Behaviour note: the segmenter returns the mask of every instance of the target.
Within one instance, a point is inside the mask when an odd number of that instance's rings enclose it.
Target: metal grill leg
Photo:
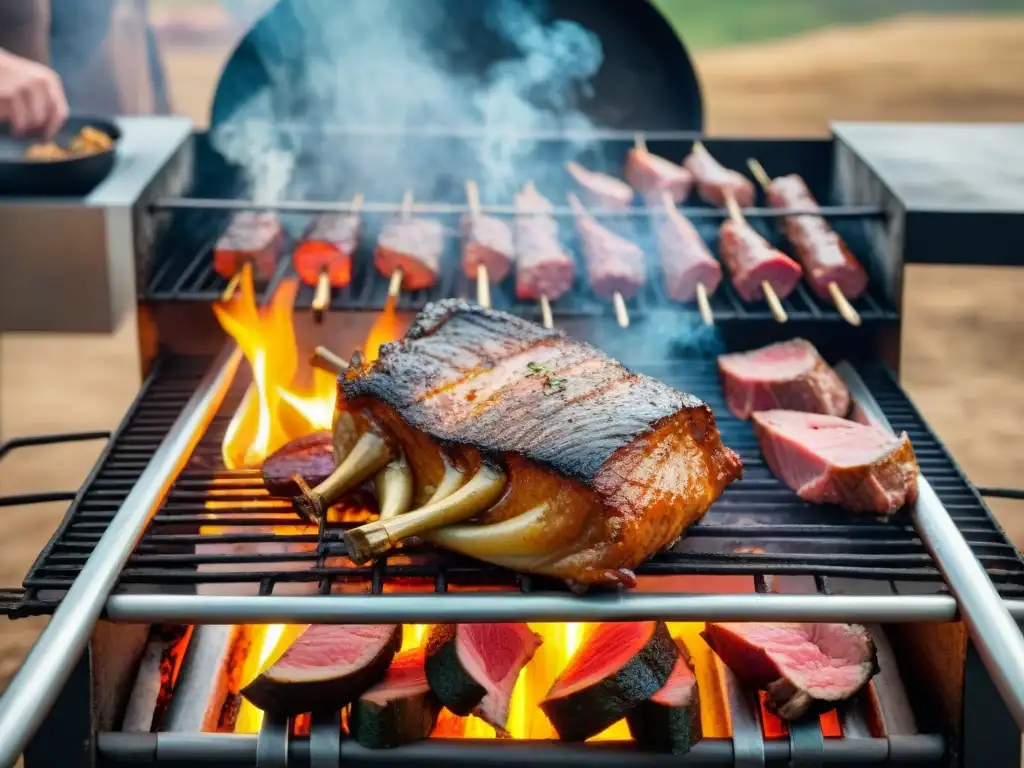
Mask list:
[[[968,642],[965,664],[962,729],[963,733],[962,765],[972,768],[977,765],[986,768],[1021,768],[1021,734],[982,661],[973,642]]]
[[[74,669],[42,724],[28,745],[23,755],[25,768],[89,768],[95,764],[94,746],[91,739],[95,728],[91,680],[92,676],[91,653],[87,650],[76,663]]]

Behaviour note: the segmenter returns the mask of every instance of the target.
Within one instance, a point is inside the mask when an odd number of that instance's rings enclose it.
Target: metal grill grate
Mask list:
[[[287,502],[268,498],[257,471],[226,471],[220,458],[220,444],[229,421],[249,382],[241,373],[122,574],[120,592],[172,592],[214,594],[301,594],[363,592],[560,588],[548,580],[516,574],[432,549],[408,547],[371,567],[355,567],[345,558],[342,531],[367,517],[362,510],[343,510],[319,530],[301,527]],[[740,453],[745,465],[744,479],[732,485],[700,524],[690,529],[685,538],[638,569],[642,589],[658,589],[664,577],[692,574],[744,574],[763,585],[766,574],[813,575],[823,591],[844,592],[841,579],[860,579],[855,591],[890,593],[905,583],[914,591],[943,591],[938,572],[904,513],[884,521],[805,503],[772,477],[760,456],[750,426],[733,418],[725,408],[713,360],[675,360],[647,365],[643,371],[703,398],[714,408],[725,442]],[[155,370],[89,483],[83,488],[62,525],[25,580],[26,598],[39,611],[53,605],[80,569],[159,442],[196,387],[209,360],[172,357]],[[972,549],[1004,597],[1024,594],[1024,561],[1000,531],[984,504],[886,369],[869,365],[860,372],[895,429],[909,432],[923,470]],[[274,526],[290,526],[285,532],[269,530]]]

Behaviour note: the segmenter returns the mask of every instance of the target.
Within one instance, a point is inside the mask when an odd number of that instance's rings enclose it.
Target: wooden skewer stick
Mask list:
[[[696,286],[696,298],[699,310],[703,323],[707,326],[714,326],[714,316],[710,305],[706,285],[702,282],[698,282]],[[672,217],[677,217],[681,215],[675,205],[675,202],[669,190],[662,190],[662,200],[668,215]]]
[[[780,323],[784,323],[788,321],[788,316],[780,300],[773,287],[767,280],[762,280],[761,287],[766,300],[775,320]],[[738,223],[743,223],[744,219],[743,215],[736,201],[733,196],[729,195],[726,198],[726,206],[732,219]]]
[[[837,283],[830,282],[828,288],[830,295],[837,310],[843,319],[853,326],[857,327],[861,325],[862,320],[859,314],[842,292]],[[752,174],[767,195],[771,185],[772,180],[763,167],[756,159],[750,158],[747,162]]]
[[[634,146],[635,150],[642,153],[646,153],[648,151],[645,138],[643,133],[637,132],[634,137]]]
[[[617,321],[620,327],[624,328],[628,328],[630,324],[630,320],[627,307],[621,292],[617,291],[613,295],[613,302]]]
[[[319,274],[311,307],[315,315],[321,315],[326,311],[330,304],[331,294],[331,287],[329,274],[327,269],[322,269]]]
[[[317,346],[314,350],[310,360],[310,364],[317,368],[331,373],[340,374],[348,370],[349,366],[348,362],[330,350],[323,346]]]
[[[389,298],[397,300],[401,292],[403,277],[403,272],[399,267],[392,273],[389,284],[388,293]],[[407,221],[411,217],[414,199],[412,190],[407,190],[403,197],[400,215],[403,221]]]
[[[491,308],[490,283],[487,266],[481,263],[477,268],[476,278],[477,282],[477,302],[484,308]],[[466,185],[466,191],[467,201],[471,217],[475,220],[480,214],[479,188],[475,180],[467,180]]]
[[[553,329],[553,318],[550,303],[548,298],[545,294],[540,297],[540,304],[543,328],[549,329]]]
[[[242,277],[243,270],[240,268],[235,272],[222,292],[220,299],[224,303],[228,302],[232,299],[238,288]]]

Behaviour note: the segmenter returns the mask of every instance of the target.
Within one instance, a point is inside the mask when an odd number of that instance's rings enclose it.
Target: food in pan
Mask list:
[[[684,167],[693,175],[699,196],[706,202],[717,207],[724,207],[728,198],[732,198],[740,207],[750,207],[755,199],[755,188],[753,183],[741,173],[724,167],[710,154],[703,144],[698,142],[684,162]]]
[[[309,487],[314,487],[329,477],[335,468],[334,450],[331,432],[323,431],[299,438],[288,443],[267,457],[263,462],[262,473],[264,484],[271,496],[285,497],[289,498],[299,494],[301,490],[294,478],[299,475]]]
[[[84,126],[71,140],[66,149],[54,142],[35,143],[29,146],[25,153],[26,160],[41,161],[53,161],[85,156],[108,151],[114,146],[114,140],[104,132],[89,126]]]
[[[342,288],[350,283],[352,271],[352,259],[359,243],[362,227],[362,216],[357,212],[349,212],[325,214],[313,218],[293,253],[293,264],[300,279],[307,285],[317,285],[321,274],[326,274],[332,288]]]
[[[362,432],[364,443],[389,446],[364,467],[372,473],[399,447],[411,463],[420,499],[425,488],[436,492],[454,457],[463,479],[453,494],[422,509],[357,528],[347,534],[350,556],[358,562],[386,551],[407,536],[421,536],[445,548],[512,569],[566,579],[575,585],[633,585],[632,569],[669,544],[699,519],[742,470],[740,459],[722,444],[710,407],[649,377],[634,374],[592,347],[513,316],[453,299],[427,305],[402,341],[384,346],[374,364],[357,359],[340,382],[347,409],[340,412]],[[300,510],[310,506],[308,500],[295,499]]]
[[[411,291],[426,289],[436,284],[445,246],[446,234],[444,225],[438,220],[410,216],[403,214],[384,225],[380,234],[375,251],[375,265],[383,275],[390,277],[399,269],[402,274],[402,288]]]
[[[352,625],[311,625],[273,664],[242,690],[242,695],[263,711],[280,716],[292,716],[312,711],[340,709],[354,700],[371,685],[381,680],[401,644],[402,630],[400,625]]]
[[[703,285],[707,296],[714,294],[720,284],[722,277],[721,267],[692,223],[672,206],[656,225],[658,247],[664,276],[664,286],[667,294],[672,300],[685,303],[695,301],[698,291],[698,286]]]
[[[705,640],[742,683],[766,691],[771,709],[784,719],[792,721],[828,711],[857,694],[878,671],[875,646],[870,634],[863,626],[847,624],[709,623],[702,634]]]
[[[784,233],[791,244],[797,260],[802,264],[807,281],[818,297],[826,301],[832,301],[830,285],[834,284],[847,299],[856,299],[866,290],[869,276],[839,236],[819,213],[820,207],[799,175],[788,175],[772,180],[767,193],[769,205],[778,209],[795,209],[808,212],[805,214],[786,216],[782,223]]]
[[[764,282],[768,283],[780,300],[787,298],[798,285],[802,276],[802,270],[799,264],[775,248],[746,221],[730,217],[721,224],[719,248],[721,258],[729,272],[730,279],[738,295],[746,302],[757,302],[765,299]]]
[[[668,192],[673,203],[680,204],[688,197],[694,181],[692,173],[682,166],[650,152],[642,145],[630,149],[627,155],[624,173],[625,178],[632,188],[645,197],[649,202],[660,203],[663,193]]]
[[[570,176],[576,184],[587,203],[596,206],[619,207],[627,207],[631,205],[635,195],[633,189],[626,183],[612,176],[603,173],[592,171],[574,162],[566,162],[566,169]]]
[[[516,293],[519,299],[536,301],[544,297],[554,302],[572,288],[575,274],[575,264],[573,259],[563,248],[560,241],[558,224],[551,214],[552,205],[529,183],[515,198],[516,217],[514,223],[515,244],[518,256],[516,271]]]
[[[503,281],[509,274],[515,261],[515,249],[512,229],[508,223],[500,219],[477,212],[468,212],[462,219],[463,246],[462,261],[463,270],[467,278],[476,279],[480,266],[486,267],[489,281],[496,283]]]
[[[428,738],[434,730],[441,708],[440,702],[431,690],[426,677],[424,648],[418,648],[400,653],[393,659],[382,680],[365,691],[352,705],[348,720],[349,734],[362,746],[370,749],[391,748]]]
[[[671,678],[680,655],[680,650],[662,621],[600,624],[590,631],[551,687],[540,706],[562,740],[582,741],[601,732],[663,689]]]
[[[522,623],[495,623],[491,624],[438,624],[430,627],[426,647],[426,675],[432,690],[445,707],[457,715],[475,714],[490,724],[501,734],[506,734],[511,697],[520,672],[531,659],[542,643],[542,638]]]
[[[702,738],[700,703],[698,687],[688,650],[680,638],[675,638],[680,654],[667,683],[652,696],[627,713],[626,718],[630,732],[636,742],[643,748],[681,755],[688,753],[694,744]]]
[[[577,198],[570,194],[569,199],[575,218],[576,226],[581,242],[581,248],[592,288],[597,295],[611,299],[617,292],[627,299],[635,297],[645,282],[645,258],[643,250],[629,239],[603,226],[589,214]]]
[[[803,500],[815,503],[834,504],[852,511],[891,515],[917,496],[918,465],[907,433],[895,436],[880,426],[862,424],[833,416],[781,410],[755,412],[751,417],[755,434],[769,468]]]
[[[214,249],[214,268],[217,274],[228,281],[247,263],[252,263],[257,279],[265,280],[272,277],[285,242],[285,233],[276,215],[271,212],[244,211],[232,216],[227,227],[216,243]]]
[[[844,417],[850,410],[850,393],[844,382],[826,362],[810,342],[798,338],[769,345],[752,351],[722,355],[717,359],[726,402],[730,410],[738,419],[747,420],[754,411],[781,409],[801,411]]]

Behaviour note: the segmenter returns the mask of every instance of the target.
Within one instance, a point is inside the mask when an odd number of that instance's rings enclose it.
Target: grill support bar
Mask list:
[[[86,647],[105,603],[124,566],[169,487],[188,458],[194,444],[216,411],[241,359],[240,349],[228,347],[214,364],[169,431],[108,527],[0,701],[0,765],[13,765],[45,718]]]
[[[631,742],[600,742],[584,746],[545,741],[456,740],[432,739],[388,750],[372,750],[361,747],[351,740],[341,741],[340,764],[352,767],[403,764],[452,768],[478,768],[489,765],[598,766],[619,766],[626,762],[634,766],[665,766],[666,754],[637,752]],[[244,765],[256,765],[259,736],[231,734],[129,734],[101,732],[97,741],[100,759],[117,764],[153,765],[161,762]],[[945,753],[945,740],[936,734],[909,737],[825,740],[822,755],[826,763],[886,764],[939,764]],[[686,758],[691,763],[732,765],[734,761],[733,741],[725,739],[705,739],[695,745]],[[766,740],[764,747],[766,764],[785,765],[792,761],[790,740]],[[308,765],[310,756],[310,742],[306,739],[288,739],[288,765]]]
[[[981,658],[1020,730],[1024,731],[1024,636],[983,568],[974,555],[928,481],[921,475],[918,482],[918,499],[909,509],[914,526],[954,595]],[[836,369],[847,384],[853,398],[867,417],[891,431],[891,426],[868,388],[852,366],[842,362]]]

